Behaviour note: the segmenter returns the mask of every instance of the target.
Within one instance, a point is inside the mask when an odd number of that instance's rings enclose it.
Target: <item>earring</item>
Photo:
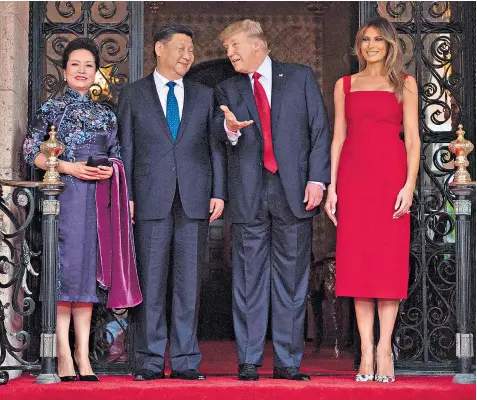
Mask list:
[[[64,77],[64,82],[66,82],[66,77]]]

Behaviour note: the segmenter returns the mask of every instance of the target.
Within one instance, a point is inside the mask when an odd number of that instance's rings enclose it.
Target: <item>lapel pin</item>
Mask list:
[[[279,74],[279,77],[283,77],[283,74]]]

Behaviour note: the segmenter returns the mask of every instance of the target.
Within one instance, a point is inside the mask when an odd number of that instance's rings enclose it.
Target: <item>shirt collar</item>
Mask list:
[[[166,85],[170,80],[166,78],[157,71],[157,69],[155,69],[154,72],[154,79],[157,85],[160,87],[166,86]],[[178,85],[178,86],[183,87],[183,78],[181,78],[173,81]]]
[[[272,75],[272,63],[271,58],[267,55],[262,63],[256,71],[257,72],[262,76],[267,79],[271,79]],[[255,73],[252,73],[248,74],[251,80],[253,80],[253,74]]]

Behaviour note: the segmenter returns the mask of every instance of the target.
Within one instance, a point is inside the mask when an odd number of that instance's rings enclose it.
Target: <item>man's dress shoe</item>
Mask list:
[[[297,368],[299,367],[295,367],[291,366],[293,367],[274,368],[273,373],[273,379],[283,379],[303,381],[307,381],[311,379],[310,376],[302,372]]]
[[[146,370],[141,370],[143,371],[137,371],[133,376],[133,380],[136,381],[143,381],[159,379],[163,379],[165,376],[163,371],[159,372],[154,372]]]
[[[206,380],[206,375],[202,374],[197,370],[193,369],[189,369],[181,372],[173,371],[171,372],[170,377],[172,379],[193,380]]]
[[[244,363],[246,364],[240,364],[239,367],[238,378],[239,380],[248,381],[255,381],[259,379],[257,368],[254,364]]]

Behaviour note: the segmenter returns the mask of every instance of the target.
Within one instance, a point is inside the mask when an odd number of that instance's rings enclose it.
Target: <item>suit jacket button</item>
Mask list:
[[[174,167],[173,166],[172,171],[175,171],[176,169],[176,167]]]

